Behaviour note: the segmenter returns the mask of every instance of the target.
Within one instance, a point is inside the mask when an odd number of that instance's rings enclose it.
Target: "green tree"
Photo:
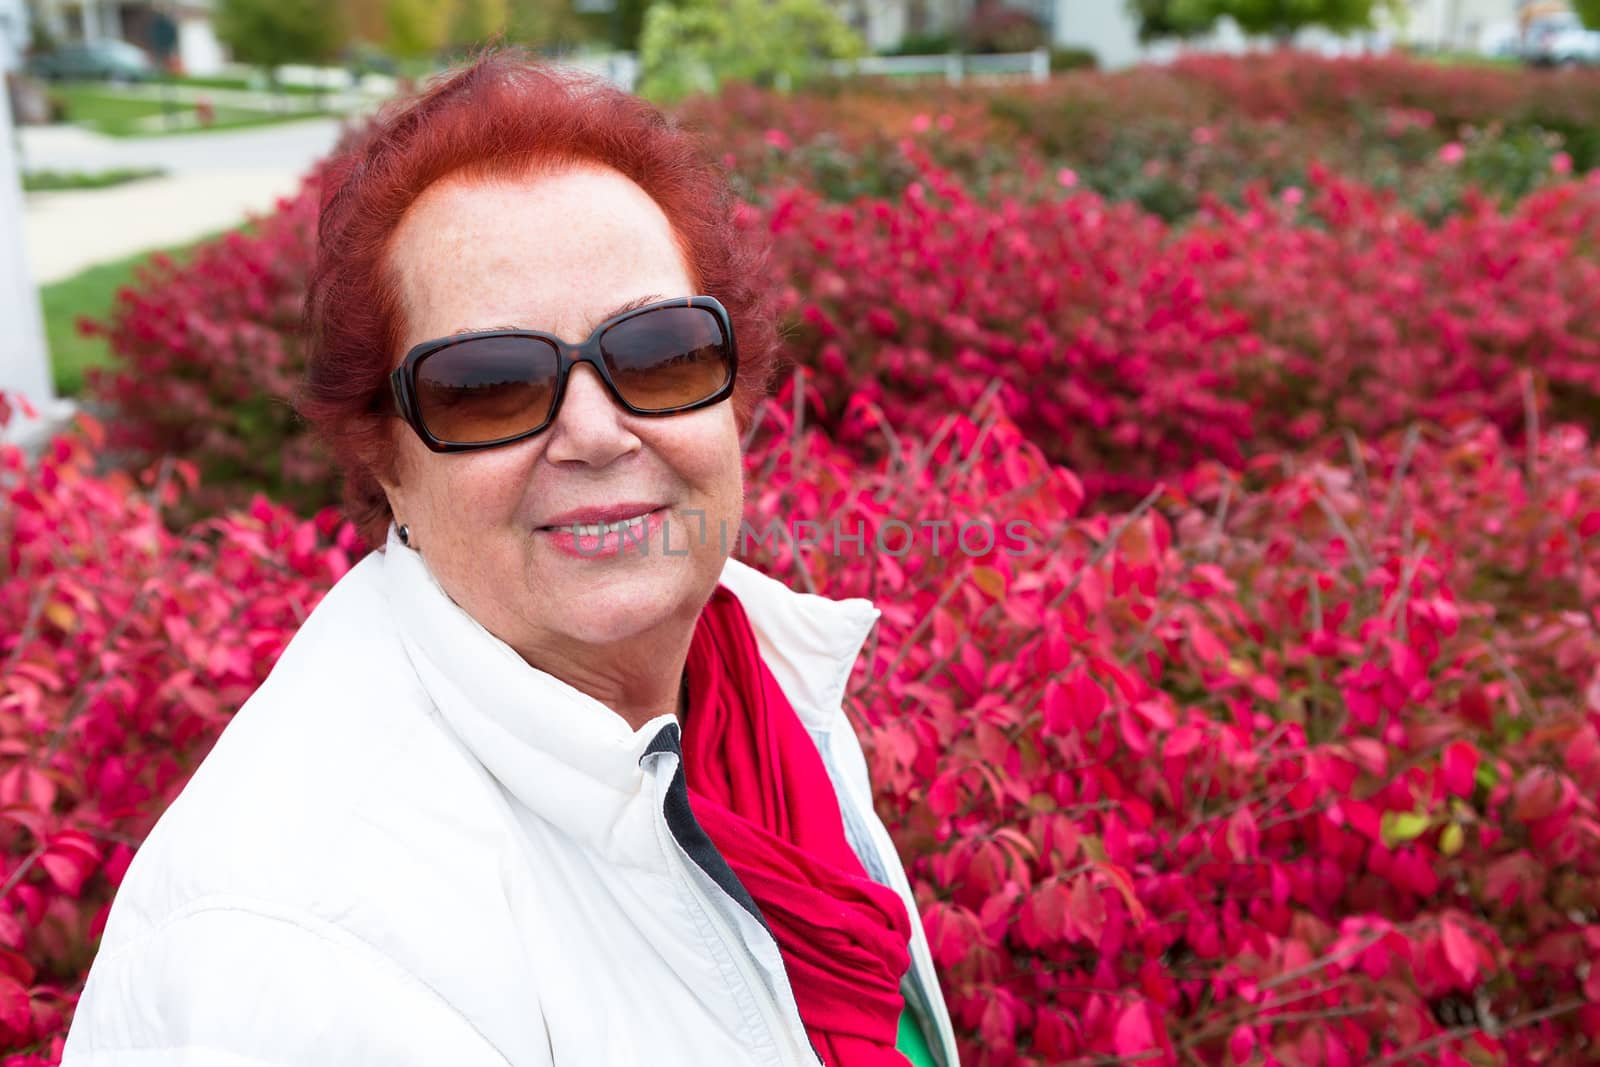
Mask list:
[[[1246,34],[1271,36],[1285,42],[1302,28],[1318,26],[1340,34],[1373,28],[1375,12],[1386,7],[1403,14],[1405,0],[1128,0],[1129,9],[1139,21],[1141,41],[1164,36],[1186,37],[1206,32],[1223,16],[1230,16]]]
[[[640,94],[666,102],[692,93],[714,91],[723,81],[736,80],[787,89],[827,71],[830,61],[864,54],[864,44],[826,0],[682,0],[676,3],[656,0],[646,12],[639,42]]]
[[[1246,33],[1271,35],[1284,40],[1303,27],[1319,26],[1337,33],[1345,33],[1372,28],[1376,11],[1382,6],[1382,0],[1215,0],[1218,15],[1230,14]]]
[[[510,0],[507,33],[507,38],[540,50],[560,49],[583,41],[595,35],[585,17],[577,13],[571,0]]]
[[[471,48],[507,30],[509,11],[507,0],[456,0],[450,19],[448,35],[450,45],[458,49]]]
[[[1584,26],[1592,30],[1600,30],[1600,0],[1572,0],[1572,5]]]
[[[289,63],[324,63],[333,59],[346,42],[346,30],[339,5],[322,0],[217,0],[213,18],[214,30],[219,40],[228,45],[236,59],[265,67],[270,79],[276,66]]]
[[[448,44],[454,5],[433,0],[386,0],[384,12],[387,30],[386,46],[388,51],[398,58],[415,59],[437,56]]]
[[[1144,43],[1163,38],[1177,37],[1184,38],[1195,36],[1210,30],[1218,17],[1211,0],[1127,0],[1127,9],[1138,22],[1138,39]]]
[[[585,28],[588,36],[619,50],[637,51],[645,13],[650,5],[647,0],[614,0],[608,10],[585,11],[577,16]]]

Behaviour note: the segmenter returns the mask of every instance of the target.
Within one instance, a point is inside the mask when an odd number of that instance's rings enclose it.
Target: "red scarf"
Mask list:
[[[837,797],[816,746],[759,654],[754,632],[739,600],[719,585],[700,615],[687,660],[689,704],[683,731],[684,767],[692,811],[753,899],[776,937],[808,1036],[829,1067],[907,1067],[908,1059],[894,1048],[903,1001],[898,983],[909,967],[910,918],[898,893],[871,880],[847,841]]]

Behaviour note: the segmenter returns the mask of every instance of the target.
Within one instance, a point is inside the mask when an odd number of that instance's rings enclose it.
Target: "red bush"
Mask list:
[[[331,498],[332,467],[310,442],[287,400],[305,365],[298,332],[316,220],[315,177],[295,197],[279,201],[277,210],[254,221],[253,226],[202,245],[182,262],[158,255],[138,270],[138,284],[119,290],[110,318],[94,327],[106,337],[117,362],[113,369],[88,371],[89,393],[116,413],[107,426],[111,446],[137,466],[168,455],[197,461],[208,477],[191,510],[242,503],[254,489],[267,489],[286,502],[312,507]]]
[[[347,569],[356,536],[330,512],[308,523],[263,500],[241,513],[171,534],[161,514],[194,487],[195,468],[180,461],[141,478],[93,471],[102,431],[87,422],[88,438],[57,438],[37,462],[28,462],[15,447],[0,448],[0,1051],[18,1053],[32,1047],[54,1063],[114,889],[152,824],[177,794],[229,716],[259,684],[291,634],[330,583]],[[7,1067],[39,1062],[13,1055]]]
[[[1600,182],[1567,183],[1531,196],[1506,217],[1481,200],[1437,230],[1423,225],[1381,194],[1318,172],[1307,201],[1270,202],[1257,193],[1243,212],[1215,204],[1190,227],[1176,231],[1126,205],[1109,205],[1091,194],[1033,200],[979,201],[931,166],[902,199],[829,206],[805,189],[785,191],[760,220],[774,239],[791,315],[803,325],[792,338],[793,357],[818,368],[823,418],[834,426],[851,394],[878,402],[920,433],[951,411],[969,410],[987,386],[998,382],[1008,414],[1051,458],[1083,473],[1092,498],[1106,491],[1141,492],[1160,478],[1209,458],[1235,465],[1253,451],[1302,443],[1334,428],[1379,435],[1413,420],[1479,412],[1509,432],[1519,432],[1524,410],[1520,372],[1532,368],[1564,417],[1593,421],[1600,396]]]
[[[1263,456],[1242,476],[1209,466],[1128,514],[1080,517],[1081,488],[1006,421],[947,420],[930,440],[892,438],[882,462],[864,469],[818,431],[797,432],[775,413],[777,432],[753,484],[759,514],[818,516],[872,539],[894,519],[924,532],[909,557],[773,553],[774,571],[835,595],[874,595],[885,614],[852,698],[871,739],[878,800],[908,858],[970,1063],[1048,1064],[1110,1054],[1162,1063],[1584,1063],[1600,1039],[1600,810],[1600,450],[1570,427],[1514,452],[1484,423],[1361,446],[1351,455]],[[1034,554],[929,552],[932,524],[999,526],[1019,518],[1038,530]],[[862,433],[884,419],[861,401],[848,416]]]
[[[1378,434],[1413,417],[1480,410],[1514,433],[1521,408],[1515,371],[1539,368],[1558,415],[1596,427],[1600,185],[1562,179],[1541,156],[1540,190],[1503,215],[1461,183],[1498,166],[1500,142],[1463,148],[1460,163],[1437,159],[1435,118],[1409,104],[1439,103],[1456,79],[1500,85],[1530,108],[1542,84],[1487,71],[1437,76],[1409,61],[1314,63],[1298,98],[1280,60],[1196,64],[958,99],[855,90],[788,101],[750,89],[691,104],[682,119],[703,127],[726,151],[780,254],[773,270],[789,284],[796,360],[823,369],[825,417],[836,421],[844,388],[868,389],[914,429],[971,404],[991,379],[1004,380],[1007,411],[1052,458],[1082,471],[1094,500],[1108,490],[1136,494],[1158,477],[1208,457],[1235,464],[1254,450],[1301,443],[1328,426]],[[202,248],[185,264],[156,260],[103,324],[118,366],[91,379],[92,393],[112,408],[112,444],[139,465],[169,454],[195,461],[207,477],[192,512],[240,504],[259,488],[305,512],[335,499],[331,466],[308,441],[285,399],[303,364],[297,329],[316,205],[311,185],[247,232]],[[1360,124],[1370,103],[1382,145],[1426,127],[1434,138],[1414,177],[1432,206],[1458,212],[1439,227],[1372,187],[1309,164],[1310,145],[1281,139]],[[1087,174],[1041,163],[1054,148],[1048,121],[1024,138],[1007,124],[1033,114],[1062,117],[1114,187],[1138,182],[1161,213],[1194,215],[1185,227],[1086,192]],[[1246,83],[1259,124],[1244,133],[1214,123],[1217,100],[1237,88]],[[1102,114],[1097,101],[1126,87],[1151,113],[1137,122],[1121,101]],[[1276,182],[1299,175],[1274,201],[1243,181],[1256,168]],[[1143,142],[1096,147],[1137,126]],[[1531,181],[1513,161],[1502,188]],[[1279,112],[1304,123],[1280,130]]]
[[[991,402],[920,435],[899,435],[877,407],[858,399],[846,416],[850,435],[883,434],[882,459],[865,465],[811,425],[791,395],[765,407],[747,458],[751,523],[776,515],[819,522],[825,534],[814,548],[758,537],[749,558],[803,589],[874,597],[884,611],[849,698],[870,750],[879,804],[907,860],[969,1061],[975,1064],[1047,1064],[1100,1054],[1186,1062],[1466,1063],[1569,1064],[1586,1063],[1599,1039],[1600,847],[1600,451],[1572,427],[1547,430],[1516,451],[1482,422],[1328,452],[1259,457],[1243,474],[1208,465],[1127,513],[1084,516],[1079,479],[1049,462]],[[305,523],[265,504],[171,535],[159,515],[193,474],[181,465],[144,489],[127,475],[95,476],[90,443],[60,439],[36,465],[7,450],[0,472],[0,954],[0,1047],[52,1061],[113,890],[136,846],[320,594],[350,564],[355,533],[326,514]]]
[[[1376,60],[1325,62],[1187,60],[1166,71],[1080,76],[990,96],[847,91],[788,103],[748,90],[702,105],[753,199],[746,221],[773,237],[806,393],[767,405],[747,459],[751,517],[790,516],[866,541],[756,542],[753,561],[802,588],[875,598],[884,613],[851,689],[885,815],[909,865],[969,1064],[1133,1061],[1160,1064],[1584,1064],[1600,1050],[1600,447],[1600,195],[1600,182],[1566,179],[1547,145],[1484,133],[1441,155],[1438,145],[1491,116],[1564,131],[1580,169],[1600,106],[1600,82]],[[310,188],[251,231],[149,271],[104,327],[122,366],[94,384],[119,415],[109,439],[60,439],[37,463],[0,451],[0,1045],[7,1067],[52,1064],[115,885],[144,835],[323,590],[348,568],[357,540],[329,511],[305,522],[261,499],[213,521],[186,522],[264,484],[310,505],[333,497],[331,477],[280,400],[300,368],[295,332],[315,202]],[[1490,174],[1493,190],[1537,190],[1506,210],[1464,187]],[[168,461],[140,478],[96,470],[109,457]],[[1309,165],[1315,139],[1329,139],[1337,171]],[[1085,191],[1137,196],[1149,211]]]
[[[1271,202],[1256,194],[1243,212],[1215,205],[1176,240],[1171,258],[1189,265],[1211,304],[1244,314],[1265,346],[1281,355],[1266,391],[1255,400],[1264,433],[1273,443],[1302,441],[1336,427],[1377,435],[1418,418],[1444,422],[1460,414],[1483,415],[1510,432],[1523,424],[1522,370],[1533,370],[1555,401],[1556,416],[1593,423],[1600,399],[1600,181],[1566,183],[1533,193],[1505,215],[1482,197],[1470,197],[1464,211],[1436,228],[1424,225],[1384,195],[1326,173],[1316,173],[1305,203]]]

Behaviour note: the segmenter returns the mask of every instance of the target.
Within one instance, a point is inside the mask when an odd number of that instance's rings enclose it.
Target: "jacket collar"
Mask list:
[[[382,556],[382,579],[412,666],[444,720],[475,757],[527,807],[577,837],[624,856],[638,846],[634,833],[653,832],[654,814],[637,811],[642,757],[659,730],[676,720],[664,714],[634,731],[620,716],[594,698],[526,662],[449,598],[416,551],[402,545],[392,525]],[[866,598],[835,599],[797,592],[730,556],[718,581],[737,596],[750,620],[761,654],[804,724],[813,732],[825,731],[837,713],[854,662],[880,611]]]

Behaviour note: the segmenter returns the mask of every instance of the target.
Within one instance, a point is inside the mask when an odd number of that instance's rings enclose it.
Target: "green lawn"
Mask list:
[[[137,167],[84,172],[70,171],[49,171],[25,172],[22,176],[22,187],[25,192],[39,192],[99,189],[166,174],[163,168]]]
[[[135,281],[135,268],[160,250],[178,258],[196,246],[219,237],[219,232],[179,246],[142,253],[120,260],[89,268],[79,274],[41,288],[40,296],[55,385],[58,395],[74,396],[83,389],[85,369],[110,365],[111,357],[105,338],[81,336],[75,327],[79,316],[102,320],[112,308],[117,290]]]
[[[287,103],[283,111],[258,110],[227,106],[215,106],[213,120],[209,126],[196,126],[183,121],[194,113],[191,106],[174,103],[169,108],[181,117],[171,130],[150,120],[167,113],[168,107],[160,100],[130,95],[95,83],[63,83],[49,90],[63,105],[66,121],[114,136],[146,136],[166,133],[195,132],[269,124],[327,114],[326,110],[290,110]]]
[[[218,76],[212,77],[183,76],[161,79],[166,83],[197,88],[248,90],[260,89],[266,85],[264,79],[253,82],[247,78]],[[296,84],[279,84],[278,91],[291,95],[314,95],[318,91],[315,87]]]

